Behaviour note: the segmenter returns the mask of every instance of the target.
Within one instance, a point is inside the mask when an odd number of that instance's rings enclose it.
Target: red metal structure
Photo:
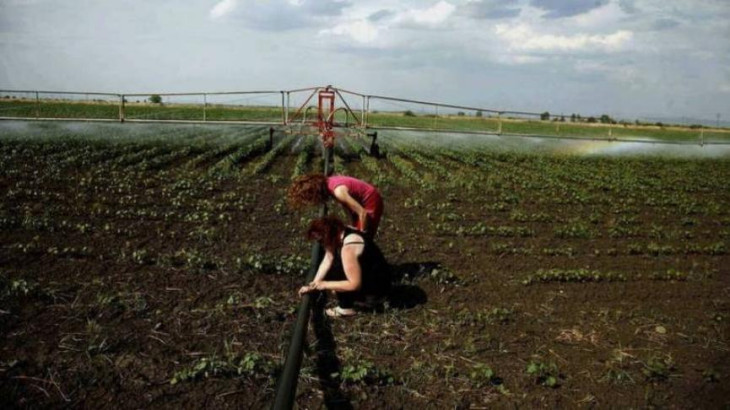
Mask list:
[[[356,116],[339,91],[335,87],[329,86],[306,89],[303,90],[312,90],[312,92],[303,104],[299,108],[292,117],[286,120],[286,124],[291,124],[303,115],[304,119],[301,123],[307,123],[317,128],[318,133],[322,140],[326,149],[334,146],[335,133],[334,128],[344,126],[335,122],[335,114],[339,111],[344,112],[345,118],[345,127],[349,127],[350,115],[354,121],[354,125],[362,126],[362,122]],[[306,121],[306,114],[309,108],[315,108],[307,106],[316,94],[317,96],[317,116],[315,121]],[[343,107],[335,108],[335,99],[339,97]]]
[[[335,107],[334,109],[335,92],[330,90],[330,86],[318,92],[318,117],[317,124],[323,143],[326,148],[331,148],[334,144],[334,117]]]

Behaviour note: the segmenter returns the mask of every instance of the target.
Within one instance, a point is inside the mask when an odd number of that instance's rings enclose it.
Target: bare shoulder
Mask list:
[[[343,254],[347,253],[352,254],[359,255],[363,252],[365,240],[360,234],[356,233],[349,233],[343,240],[343,247],[342,252]]]

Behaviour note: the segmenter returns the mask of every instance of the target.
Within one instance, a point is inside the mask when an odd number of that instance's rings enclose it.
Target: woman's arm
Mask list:
[[[332,251],[328,249],[325,249],[325,254],[319,266],[316,274],[312,282],[312,283],[317,282],[321,282],[324,278],[330,269],[332,265],[334,259],[334,255]]]
[[[364,207],[353,198],[349,193],[347,187],[343,185],[338,185],[333,192],[335,198],[349,208],[358,218],[358,229],[365,232],[367,227],[367,212]]]
[[[306,285],[301,287],[298,293],[301,295],[307,293],[311,292],[315,290],[322,290],[319,286],[330,269],[332,265],[334,259],[334,255],[332,251],[328,249],[325,249],[325,254],[320,264],[313,280],[313,281]]]

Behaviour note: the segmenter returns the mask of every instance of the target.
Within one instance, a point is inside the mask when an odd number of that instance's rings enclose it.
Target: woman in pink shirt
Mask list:
[[[339,202],[350,216],[352,226],[371,237],[375,237],[383,212],[383,201],[377,189],[370,184],[352,177],[339,175],[327,177],[321,174],[310,174],[299,177],[295,180],[289,190],[288,197],[290,204],[294,207],[300,207],[304,205],[315,205],[325,203],[328,198],[333,197]]]

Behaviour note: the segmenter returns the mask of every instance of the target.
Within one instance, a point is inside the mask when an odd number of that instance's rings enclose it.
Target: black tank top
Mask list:
[[[350,244],[344,244],[338,249],[337,256],[335,263],[339,264],[341,269],[341,251],[344,246],[352,246],[356,244],[364,244],[363,252],[359,255],[358,259],[363,277],[363,279],[374,279],[374,276],[380,276],[387,273],[387,262],[378,246],[366,235],[352,228],[346,227],[343,236],[343,242],[350,234],[356,234],[362,238],[362,241],[354,241]]]

